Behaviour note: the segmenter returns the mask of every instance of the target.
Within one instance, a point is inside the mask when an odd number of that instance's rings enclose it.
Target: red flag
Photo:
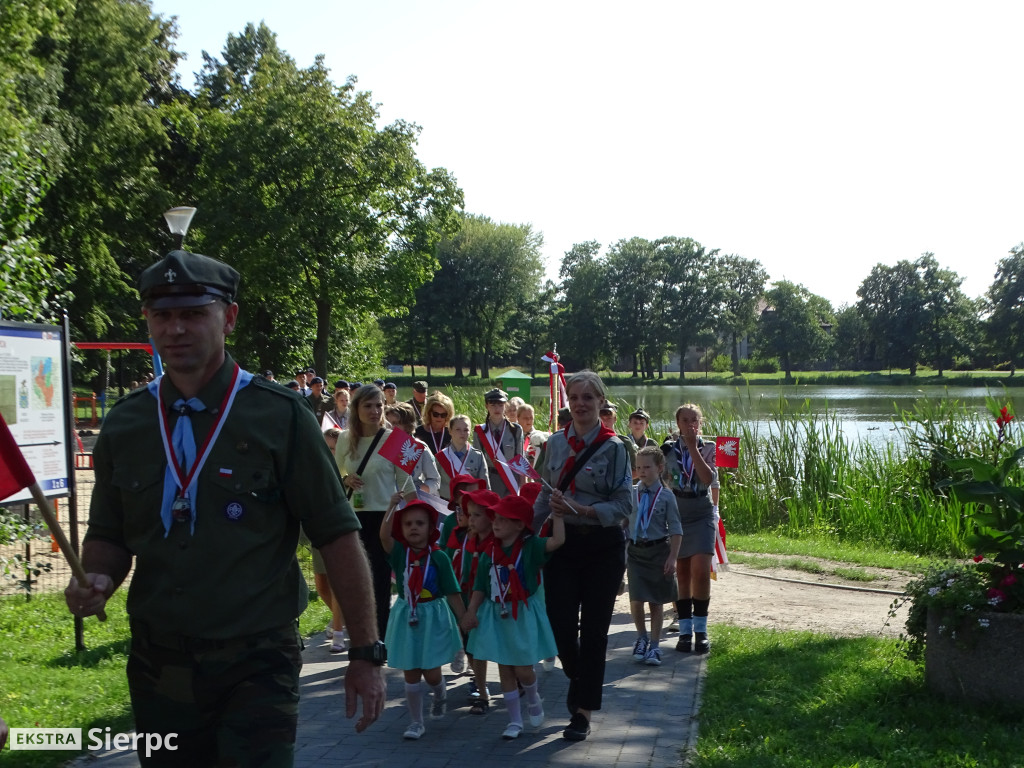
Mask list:
[[[0,501],[35,483],[34,476],[1,414],[0,417],[0,461]]]
[[[388,437],[378,450],[379,454],[407,473],[411,475],[422,453],[426,446],[399,429],[393,429]]]
[[[539,480],[541,475],[531,466],[526,456],[519,454],[512,460],[508,462],[508,466],[517,474],[528,477],[535,480]]]
[[[715,461],[716,467],[723,468],[738,468],[738,459],[740,438],[736,437],[720,436],[716,438],[716,456]]]

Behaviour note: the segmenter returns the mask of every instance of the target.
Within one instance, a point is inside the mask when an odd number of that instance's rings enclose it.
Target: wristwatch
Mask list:
[[[355,660],[368,661],[377,666],[383,666],[387,661],[387,650],[384,642],[379,640],[374,645],[354,647],[350,648],[348,652],[348,657],[350,662]]]

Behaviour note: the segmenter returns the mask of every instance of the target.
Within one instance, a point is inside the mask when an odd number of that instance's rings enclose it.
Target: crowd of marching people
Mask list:
[[[495,701],[487,683],[488,663],[496,664],[501,697],[508,719],[500,737],[511,740],[545,721],[536,668],[551,672],[557,658],[568,680],[566,740],[581,741],[589,736],[591,713],[601,708],[608,633],[617,598],[627,587],[631,615],[638,631],[632,655],[639,664],[661,665],[666,603],[675,608],[676,652],[708,653],[707,621],[718,523],[718,485],[714,443],[702,439],[700,407],[685,403],[675,412],[676,430],[661,442],[652,437],[650,416],[641,408],[629,414],[624,434],[616,433],[617,412],[597,374],[585,370],[568,377],[554,433],[537,430],[534,407],[496,387],[483,395],[486,418],[479,422],[457,412],[451,397],[417,380],[410,399],[399,402],[395,383],[334,381],[332,396],[314,370],[307,367],[285,384],[303,395],[319,421],[360,524],[360,536],[369,559],[379,633],[388,648],[388,665],[403,671],[409,723],[402,737],[419,740],[426,731],[425,718],[443,718],[449,706],[444,666],[456,675],[469,674],[469,712],[486,716]],[[313,550],[317,593],[332,610],[326,636],[333,654],[348,649],[344,618]]]

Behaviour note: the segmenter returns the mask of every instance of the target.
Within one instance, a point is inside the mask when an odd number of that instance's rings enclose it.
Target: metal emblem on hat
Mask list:
[[[173,283],[177,275],[177,273],[172,269],[170,267],[164,275],[168,283]]]
[[[243,506],[238,502],[230,502],[225,508],[225,516],[231,520],[237,520],[244,514],[245,510]]]

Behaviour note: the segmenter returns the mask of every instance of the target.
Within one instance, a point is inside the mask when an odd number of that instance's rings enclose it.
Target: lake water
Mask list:
[[[624,429],[625,406],[642,407],[652,415],[652,429],[659,438],[674,428],[674,411],[682,403],[695,402],[708,412],[713,404],[729,404],[741,419],[762,431],[768,427],[771,415],[780,411],[780,398],[785,400],[787,411],[799,410],[806,401],[812,413],[834,413],[839,419],[844,434],[852,441],[866,440],[875,444],[901,439],[901,433],[894,429],[900,410],[912,411],[919,401],[956,400],[978,414],[986,414],[986,396],[991,396],[1002,404],[1011,403],[1014,413],[1024,413],[1024,391],[1015,389],[964,387],[862,385],[858,386],[778,385],[740,387],[692,385],[660,386],[629,385],[610,387],[609,395],[620,407],[620,427]],[[547,420],[547,392],[534,385],[530,402],[538,409],[538,425],[542,430]],[[466,389],[483,393],[485,387]]]

